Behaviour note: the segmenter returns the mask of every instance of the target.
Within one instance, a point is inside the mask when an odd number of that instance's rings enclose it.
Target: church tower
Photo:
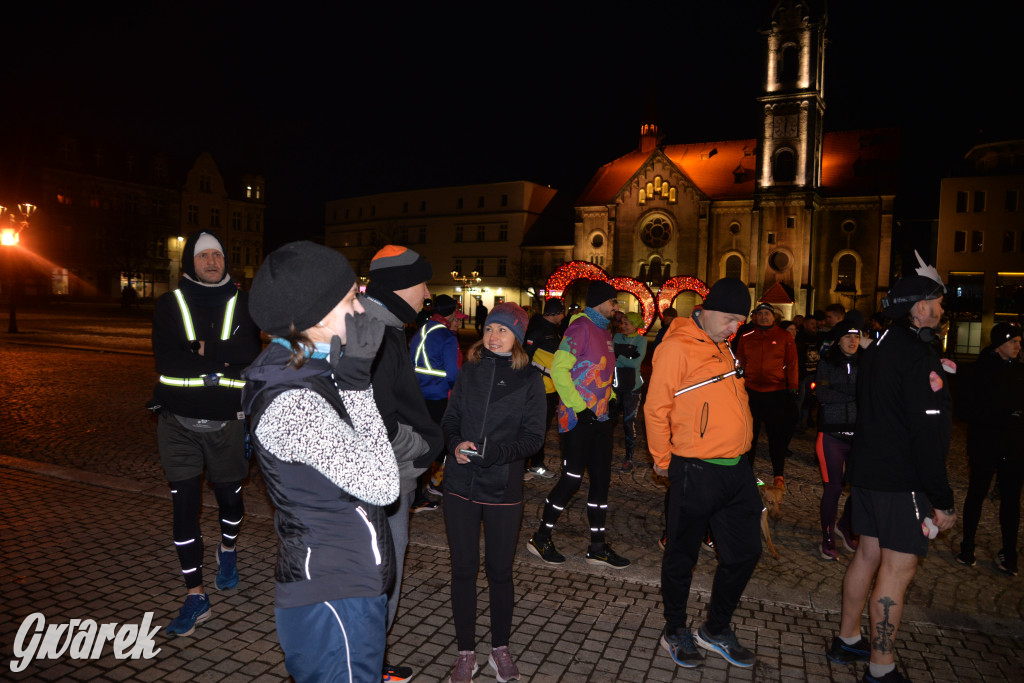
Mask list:
[[[813,189],[821,184],[822,122],[824,110],[824,57],[827,16],[823,8],[816,14],[807,0],[779,0],[772,11],[770,28],[764,32],[767,55],[762,94],[758,99],[762,119],[760,132],[757,186],[759,190]]]

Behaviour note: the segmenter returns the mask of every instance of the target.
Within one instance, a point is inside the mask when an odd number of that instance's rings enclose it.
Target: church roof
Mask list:
[[[822,177],[821,193],[826,196],[855,196],[869,194],[895,194],[896,190],[899,132],[897,128],[845,131],[825,134],[823,144]],[[756,139],[665,145],[659,150],[709,198],[715,200],[752,198],[755,189]],[[577,207],[611,204],[622,189],[656,151],[646,154],[634,151],[601,167],[576,202]]]
[[[794,299],[792,295],[792,290],[779,280],[773,285],[767,289],[758,301],[759,303],[782,304],[790,304],[794,303]]]

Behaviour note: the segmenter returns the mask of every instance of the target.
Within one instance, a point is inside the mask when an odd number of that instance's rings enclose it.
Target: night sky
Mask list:
[[[474,5],[461,13],[435,4],[364,3],[359,10],[326,9],[319,3],[137,3],[104,13],[94,3],[38,3],[4,19],[7,51],[2,140],[9,151],[32,134],[73,130],[166,150],[190,159],[205,148],[224,167],[261,172],[267,177],[267,249],[297,235],[323,234],[323,201],[369,193],[467,183],[526,179],[576,194],[598,167],[636,147],[639,125],[652,100],[666,144],[757,136],[756,104],[764,61],[761,35],[772,2],[658,3],[576,3],[572,9],[554,8],[556,3]],[[831,2],[826,60],[826,131],[892,125],[903,126],[904,217],[936,214],[937,181],[972,143],[988,137],[1024,137],[1014,105],[1021,78],[1020,11],[975,2],[946,13],[946,3],[900,2]],[[7,153],[0,160],[10,170],[20,155]]]

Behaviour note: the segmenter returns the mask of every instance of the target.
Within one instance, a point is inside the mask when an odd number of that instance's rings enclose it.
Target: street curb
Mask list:
[[[145,484],[131,478],[97,473],[0,454],[0,467],[116,490],[169,500],[171,496],[169,488],[164,484],[157,485]],[[903,622],[927,624],[931,626],[1012,638],[1024,637],[1024,623],[1017,619],[990,617],[972,617],[948,610],[921,607],[910,604],[905,606]],[[841,608],[841,595],[822,596],[802,591],[749,583],[743,595],[743,601],[752,601],[836,615],[836,624]],[[587,564],[580,557],[568,557],[564,567],[575,573],[652,586],[661,586],[660,567],[635,564],[623,570],[604,569]],[[433,532],[420,532],[409,544],[447,551],[448,543],[444,534]],[[266,503],[246,500],[246,514],[273,520],[274,508]],[[710,577],[695,575],[691,589],[705,598],[711,594]],[[525,542],[520,542],[514,562],[522,566],[537,565],[537,560],[525,550]],[[203,496],[203,506],[217,508],[216,496],[207,490]],[[710,556],[702,552],[702,561],[710,561]]]

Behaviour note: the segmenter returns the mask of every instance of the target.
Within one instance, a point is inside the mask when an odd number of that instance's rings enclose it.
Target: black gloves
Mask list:
[[[593,411],[588,408],[575,414],[579,423],[584,424],[592,424],[597,422],[597,416],[593,412]]]
[[[609,419],[614,421],[619,417],[621,410],[620,411],[621,406],[617,398],[611,398],[608,403],[608,411]]]
[[[337,336],[333,337],[330,358],[334,371],[335,379],[340,388],[350,390],[364,390],[370,386],[371,367],[384,334],[384,322],[364,314],[347,314],[345,320],[347,340],[339,359],[334,349],[340,341]]]

